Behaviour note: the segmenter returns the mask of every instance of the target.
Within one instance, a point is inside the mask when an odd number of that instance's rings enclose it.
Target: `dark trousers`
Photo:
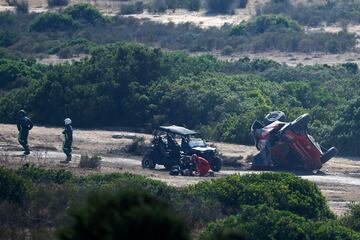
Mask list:
[[[71,144],[65,142],[63,145],[63,151],[66,155],[67,156],[67,160],[69,160],[70,162],[71,158],[72,148]]]
[[[19,132],[18,136],[18,140],[20,144],[24,149],[25,152],[29,152],[30,151],[28,143],[28,134],[30,133],[26,132],[25,133]]]

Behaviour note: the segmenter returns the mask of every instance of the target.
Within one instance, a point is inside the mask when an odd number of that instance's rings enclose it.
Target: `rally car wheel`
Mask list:
[[[302,115],[292,122],[291,127],[293,130],[299,132],[303,130],[307,129],[307,126],[311,119],[310,115],[308,114],[304,114]]]
[[[143,168],[154,169],[156,165],[154,162],[149,156],[145,156],[142,160],[142,166]]]
[[[321,163],[323,164],[330,160],[332,158],[337,155],[338,151],[337,148],[333,147],[331,147],[331,148],[327,150],[327,151],[320,159]]]

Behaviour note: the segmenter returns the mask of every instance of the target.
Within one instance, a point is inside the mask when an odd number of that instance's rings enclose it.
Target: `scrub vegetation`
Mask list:
[[[2,216],[0,223],[1,238],[22,239],[27,235],[39,239],[48,239],[53,236],[62,239],[77,239],[87,237],[95,239],[112,238],[119,236],[129,239],[135,236],[151,239],[194,239],[191,233],[200,232],[200,239],[227,239],[231,235],[241,236],[245,239],[291,239],[295,238],[306,239],[359,239],[358,229],[356,225],[357,211],[355,206],[344,218],[338,219],[330,212],[325,199],[314,184],[291,174],[279,173],[266,173],[257,175],[233,176],[200,183],[190,187],[174,188],[160,182],[129,174],[95,174],[77,177],[64,170],[41,169],[32,165],[27,164],[16,170],[1,168],[0,209]],[[271,192],[269,185],[277,190]]]

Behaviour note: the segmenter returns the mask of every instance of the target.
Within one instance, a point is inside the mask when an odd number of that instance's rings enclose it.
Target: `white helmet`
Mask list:
[[[70,118],[66,118],[65,121],[64,119],[65,125],[70,125],[72,122]]]

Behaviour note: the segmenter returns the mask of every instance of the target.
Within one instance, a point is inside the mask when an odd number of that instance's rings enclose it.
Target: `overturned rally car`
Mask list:
[[[253,157],[252,168],[259,169],[274,167],[297,169],[304,169],[314,171],[319,170],[322,166],[325,163],[337,154],[338,150],[334,147],[327,149],[323,149],[313,138],[307,131],[307,126],[311,119],[309,114],[304,114],[300,116],[295,120],[291,122],[285,122],[286,117],[284,113],[279,111],[268,113],[264,120],[264,124],[256,120],[253,123],[251,127],[251,132],[254,139],[256,148],[260,151],[258,154]]]

